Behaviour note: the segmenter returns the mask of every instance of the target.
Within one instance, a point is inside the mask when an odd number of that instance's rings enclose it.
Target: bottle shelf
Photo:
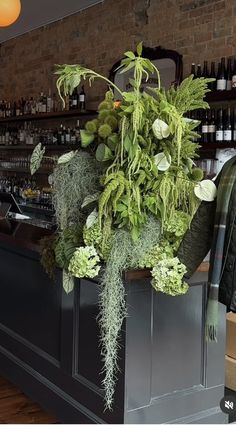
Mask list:
[[[220,102],[236,100],[236,90],[232,90],[226,91],[228,90],[225,90],[221,91],[212,91],[207,93],[206,96],[206,101],[209,102]]]
[[[7,172],[7,173],[11,172],[25,174],[30,174],[30,169],[26,168],[14,167],[9,168],[3,167],[0,166],[0,172]],[[47,175],[52,172],[52,169],[41,169],[37,170],[36,174]]]
[[[89,110],[82,112],[79,110],[70,110],[68,111],[62,111],[46,113],[41,113],[37,114],[27,115],[16,116],[4,118],[0,118],[0,124],[11,122],[25,121],[42,120],[61,118],[65,118],[76,117],[80,118],[83,117],[85,118],[96,115],[98,113],[94,110]]]
[[[35,147],[37,145],[0,145],[0,150],[9,150],[20,151],[18,150],[27,151],[32,151]],[[66,145],[44,145],[46,149],[46,150],[57,151],[63,151],[77,149],[79,148],[79,146],[74,144],[73,145],[69,144],[68,145],[64,144]]]
[[[236,142],[234,141],[230,142],[222,142],[206,143],[202,143],[200,149],[200,151],[209,150],[218,149],[235,148],[236,150]],[[200,141],[199,143],[201,143]]]

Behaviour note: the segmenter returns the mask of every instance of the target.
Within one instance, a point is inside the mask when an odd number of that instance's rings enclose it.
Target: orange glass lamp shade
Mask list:
[[[12,24],[16,21],[20,14],[21,10],[21,4],[20,0],[0,0],[0,27],[6,27]]]

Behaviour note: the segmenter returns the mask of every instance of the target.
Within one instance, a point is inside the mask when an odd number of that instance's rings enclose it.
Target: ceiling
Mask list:
[[[21,0],[22,9],[21,14],[17,21],[11,26],[4,28],[0,28],[0,43],[25,33],[34,29],[48,24],[55,21],[62,19],[62,18],[80,11],[103,1],[104,0]]]

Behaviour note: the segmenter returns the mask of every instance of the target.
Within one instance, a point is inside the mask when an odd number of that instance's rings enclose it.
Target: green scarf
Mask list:
[[[225,165],[222,170],[220,181],[218,186],[216,211],[212,246],[211,251],[210,260],[209,281],[208,279],[209,289],[207,309],[206,332],[206,339],[209,341],[217,341],[218,313],[218,305],[219,287],[223,269],[223,257],[228,211],[230,199],[233,187],[236,181],[236,157],[232,157]]]

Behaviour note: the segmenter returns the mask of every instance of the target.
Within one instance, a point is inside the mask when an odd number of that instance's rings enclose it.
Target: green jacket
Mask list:
[[[186,277],[189,278],[201,263],[211,248],[213,236],[215,212],[216,208],[216,201],[212,202],[205,202],[203,201],[197,211],[192,221],[190,228],[185,235],[178,251],[178,258],[186,265],[187,269]],[[224,255],[222,275],[220,283],[219,294],[219,301],[227,306],[228,310],[236,312],[236,184],[235,184],[231,195],[227,220],[226,235],[224,249]],[[215,183],[218,185],[220,174]]]

